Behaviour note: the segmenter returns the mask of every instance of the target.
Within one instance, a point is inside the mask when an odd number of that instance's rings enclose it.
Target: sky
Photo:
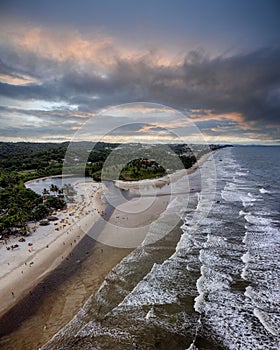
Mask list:
[[[180,139],[189,142],[260,144],[280,144],[280,2],[276,0],[102,0],[55,0],[1,0],[0,8],[0,141],[19,141],[58,142],[83,139],[96,141],[102,139],[120,142],[143,140],[143,142],[174,142]]]

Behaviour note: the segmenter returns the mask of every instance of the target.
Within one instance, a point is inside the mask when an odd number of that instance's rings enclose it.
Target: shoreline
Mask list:
[[[187,175],[189,175],[195,172],[209,157],[213,155],[215,151],[210,151],[209,153],[203,154],[191,168],[178,170],[173,173],[158,178],[141,180],[137,181],[131,181],[115,180],[114,183],[116,187],[125,190],[131,190],[129,189],[136,190],[142,188],[153,186],[158,187],[164,186],[175,182]]]
[[[24,255],[19,255],[19,252],[15,252],[13,259],[18,260],[15,267],[8,262],[0,275],[0,298],[1,302],[0,309],[0,319],[15,305],[19,302],[49,274],[71,253],[74,248],[93,227],[101,216],[90,213],[92,209],[91,197],[85,208],[83,208],[83,216],[68,228],[63,230],[61,234],[53,239],[51,236],[55,234],[54,229],[45,237],[39,240],[40,246],[36,248],[32,245],[32,254]],[[136,190],[148,186],[164,186],[196,171],[214,152],[205,153],[190,169],[183,169],[164,177],[153,179],[126,182],[118,180],[114,182],[114,186],[121,189]],[[79,186],[91,184],[99,188],[94,198],[96,207],[98,212],[104,211],[108,204],[103,202],[101,197],[106,192],[103,183],[89,182],[79,182]],[[136,227],[138,222],[140,226],[147,223],[143,230],[139,229],[139,233],[143,236],[147,227],[151,222],[145,218],[145,214],[141,216],[140,221],[136,219],[135,213],[131,225],[127,222],[124,224],[129,226],[128,229],[121,223],[120,228],[124,231],[128,231],[132,227]],[[114,235],[112,222],[109,221],[105,228],[99,234],[102,242],[106,244],[110,235]],[[159,211],[166,210],[160,204],[167,195],[163,195],[161,199],[157,198],[157,203],[151,217],[159,216]],[[29,180],[24,184],[29,184],[36,181],[45,179],[62,177],[62,175],[57,175]],[[112,214],[116,224],[116,219],[121,220],[121,210],[115,208]],[[82,205],[82,200],[75,204]],[[118,237],[114,237],[116,243]],[[125,248],[132,248],[130,245]],[[95,198],[99,194],[99,199]],[[160,210],[156,207],[162,208]]]
[[[28,185],[32,183],[37,181],[49,179],[54,178],[70,177],[74,177],[76,175],[74,174],[61,174],[59,175],[51,175],[43,177],[40,177],[29,180],[25,182],[24,181],[24,185]]]
[[[27,293],[25,297],[20,300],[7,312],[0,319],[0,328],[3,332],[0,336],[0,347],[4,350],[9,350],[12,344],[14,350],[19,350],[33,348],[39,348],[49,341],[59,330],[65,326],[82,307],[91,295],[97,291],[108,274],[114,267],[135,248],[126,247],[122,248],[109,246],[93,239],[89,235],[85,235],[74,248],[68,259],[65,259],[39,283],[32,288],[32,293]],[[100,232],[104,236],[112,233],[112,225],[116,224],[122,227],[122,211],[129,203],[123,203],[116,208],[111,214],[109,209],[109,214],[108,221]],[[134,227],[138,225],[149,225],[154,217],[148,216],[144,213],[137,215],[137,221],[135,215],[130,215],[126,223],[129,227]],[[156,199],[153,215],[158,215],[165,210],[165,199],[161,197]],[[78,294],[74,286],[81,285],[80,280],[85,281],[86,278],[90,279],[90,289],[86,294],[83,287],[79,287]],[[56,315],[53,321],[40,309],[46,310],[45,302],[52,311],[51,313]],[[41,327],[35,323],[30,329],[30,320],[33,316],[35,321],[40,318]],[[66,311],[65,307],[61,315],[61,303],[69,304]],[[85,265],[88,265],[90,278],[87,277],[85,270]],[[31,339],[32,345],[31,347],[28,339],[23,339],[27,333]],[[79,303],[78,308],[72,305],[74,296],[74,304]],[[8,335],[9,343],[3,340]],[[65,298],[65,293],[69,293],[68,297]],[[21,346],[23,341],[26,347]],[[26,321],[27,325],[21,326]],[[59,295],[57,289],[61,289]],[[78,278],[78,282],[74,281]],[[14,344],[19,344],[18,347]]]
[[[68,212],[62,212],[58,214],[59,220],[65,223],[56,227],[52,223],[48,226],[38,227],[37,232],[29,236],[25,237],[25,242],[18,244],[20,246],[14,251],[6,251],[7,246],[3,243],[2,247],[1,262],[2,268],[0,278],[0,298],[1,302],[0,309],[0,318],[4,316],[11,308],[19,302],[39,283],[58,266],[72,251],[75,246],[80,242],[90,229],[100,217],[99,213],[103,212],[105,205],[101,198],[105,190],[103,184],[89,183],[86,184],[78,183],[80,201],[68,207]],[[92,187],[90,196],[85,204],[83,202],[83,187]],[[72,208],[76,208],[77,215],[73,216],[69,216]],[[10,239],[10,241],[18,242],[19,237]],[[73,218],[67,220],[65,218]]]
[[[23,305],[29,302],[30,304],[30,293],[37,290],[46,281],[54,279],[58,269],[68,266],[70,268],[75,265],[75,261],[72,260],[71,254],[75,251],[77,256],[82,253],[79,247],[88,240],[85,233],[80,234],[80,230],[75,229],[76,237],[74,233],[68,234],[69,240],[65,241],[65,245],[52,252],[51,256],[52,262],[50,259],[42,260],[40,265],[37,261],[32,267],[33,268],[38,267],[36,276],[33,275],[34,279],[31,279],[28,286],[24,285],[24,282],[18,283],[18,279],[14,279],[10,286],[13,286],[17,284],[23,285],[20,296],[15,294],[11,299],[10,290],[6,296],[10,301],[10,304],[6,307],[1,309],[0,314],[0,324],[5,324],[5,320],[11,321],[16,330],[13,328],[2,335],[13,333],[12,338],[17,331],[18,326],[34,314],[28,314],[25,319],[23,314],[22,316],[23,320],[14,322],[17,318],[17,310],[25,309]],[[93,271],[94,281],[90,294],[81,301],[80,308],[91,294],[98,289],[100,285],[106,276],[116,264],[130,252],[134,247],[125,246],[122,250],[119,246],[111,247],[106,244],[106,236],[110,235],[114,233],[112,229],[116,223],[120,230],[121,231],[125,230],[126,225],[130,229],[138,226],[139,225],[146,225],[147,228],[153,220],[163,212],[165,211],[168,200],[166,201],[168,194],[157,196],[155,206],[151,209],[141,215],[135,214],[129,215],[129,221],[123,222],[122,209],[129,208],[131,202],[116,207],[109,216],[109,221],[105,223],[105,225],[101,231],[98,230],[98,236],[105,236],[105,242],[95,240],[94,245],[99,253],[102,251],[101,255],[94,253],[85,258],[89,260],[92,259],[94,266],[97,259],[99,264],[101,264],[99,269]],[[65,323],[60,324],[56,318],[55,326],[53,323],[52,327],[58,326],[53,333],[49,333],[48,337],[44,338],[45,333],[41,333],[40,347],[45,341],[45,343],[65,325],[68,323],[79,310],[80,309],[73,309],[72,314],[66,319]],[[188,174],[193,172],[203,163],[204,163],[213,152],[210,152],[199,159],[199,160],[192,168],[188,169]],[[50,293],[45,289],[41,291],[43,300],[48,299]],[[185,170],[178,175],[173,177],[174,182],[185,175],[187,175]],[[66,284],[69,277],[63,276],[60,282],[61,288],[63,288],[63,280]],[[103,184],[91,182],[83,184],[86,186],[90,184],[101,186]],[[85,214],[84,223],[89,223],[88,214]],[[167,179],[153,179],[147,181],[163,181]],[[109,209],[109,205],[106,200],[106,204],[103,202],[104,207]],[[104,193],[104,187],[98,201],[102,201],[101,197]],[[132,200],[138,201],[137,196],[132,196]],[[20,276],[20,266],[16,269],[18,272],[18,276]],[[76,243],[69,247],[69,243],[73,243],[74,238]],[[30,180],[31,182],[37,181],[40,178]],[[37,309],[40,314],[40,308],[38,304]],[[93,222],[87,229],[94,226]],[[0,276],[0,282],[3,287],[2,279]],[[46,264],[49,264],[49,269],[46,269]],[[30,333],[32,339],[36,336]],[[62,240],[59,240],[61,246],[63,244]],[[80,296],[76,295],[76,299],[80,299]],[[148,180],[141,180],[141,182],[145,182]],[[152,190],[151,194],[153,197],[154,193]],[[48,250],[43,248],[42,252]],[[18,338],[22,339],[22,335],[17,337],[20,337]],[[62,317],[58,314],[57,318]],[[145,198],[143,203],[144,205],[146,200]],[[30,272],[32,270],[27,266]],[[22,349],[19,346],[17,350]],[[55,258],[56,253],[59,255]],[[63,259],[61,259],[62,253],[63,255]],[[33,277],[31,273],[29,277]],[[1,288],[0,290],[0,298],[1,296]],[[37,331],[41,332],[41,328]],[[72,227],[70,226],[68,230]],[[41,255],[40,253],[36,255]]]
[[[76,313],[80,310],[91,294],[98,290],[104,279],[114,266],[118,264],[121,259],[129,254],[131,250],[123,249],[118,249],[103,245],[96,241],[85,235],[81,241],[75,246],[68,258],[64,259],[57,268],[52,271],[39,283],[32,289],[32,293],[29,293],[4,315],[0,320],[0,348],[4,350],[20,350],[37,349],[42,346],[63,327],[71,320]]]
[[[114,326],[118,326],[116,320],[110,323],[108,310],[113,310],[122,304],[122,300],[126,297],[127,294],[122,295],[122,288],[126,291],[132,291],[139,282],[137,275],[134,275],[135,268],[134,263],[129,254],[128,258],[125,258],[121,264],[126,264],[121,267],[118,264],[107,277],[101,287],[96,294],[92,294],[91,296],[78,313],[62,328],[41,348],[42,350],[53,349],[68,347],[72,349],[76,348],[75,345],[79,346],[79,344],[91,344],[90,342],[84,343],[82,341],[83,336],[79,337],[82,332],[84,332],[80,330],[85,329],[90,330],[90,325],[100,324],[100,328],[104,327],[106,334],[107,324],[108,326],[108,332],[114,331]],[[158,262],[155,263],[154,256],[153,254],[157,254],[159,250],[154,248],[153,243],[156,246],[158,240],[150,240],[147,246],[153,257],[153,259],[147,259],[148,262],[151,262],[151,267],[155,265],[156,267]],[[162,219],[162,223],[164,223],[163,230],[169,225],[167,224],[171,219],[172,227],[174,218],[178,216],[176,210],[173,208],[169,218],[163,214]],[[126,277],[122,280],[122,276],[118,276],[118,271],[124,271],[124,275],[129,275],[132,282],[136,277],[135,284],[132,285],[128,284],[132,289],[128,289],[126,283],[125,285]],[[189,169],[189,174],[194,172],[214,153],[206,154],[192,169]],[[179,240],[182,233],[182,222],[179,221],[170,232],[174,232],[174,230],[178,229],[178,238]],[[140,256],[141,260],[143,256],[143,266],[147,263],[144,260],[146,257],[145,250],[138,253],[136,247],[136,256]],[[158,243],[160,248],[164,248],[164,244],[169,244],[169,242],[164,235],[162,242]],[[149,186],[148,190],[152,190],[151,195],[155,197],[159,200],[165,196],[169,193],[159,196],[154,196],[154,192]],[[146,273],[150,272],[147,270],[141,278],[142,281],[146,281]],[[162,229],[158,230],[155,228],[154,234],[158,237],[158,232],[162,232]],[[106,345],[110,344],[110,349],[114,344],[114,339],[106,344]],[[122,215],[118,212],[115,212],[111,218]],[[201,173],[199,169],[193,178],[197,176],[200,177]],[[147,300],[145,294],[146,291],[145,286],[143,292],[145,300]],[[177,251],[178,240],[173,248]],[[197,192],[201,191],[199,185],[197,188]],[[112,296],[110,293],[110,286],[112,286]],[[148,215],[152,215],[152,211],[148,211]],[[92,334],[92,338],[94,338],[95,334],[93,330]],[[143,312],[147,312],[149,303],[148,302],[147,309]],[[150,248],[149,244],[152,244],[153,248]],[[193,305],[193,299],[191,299],[191,305]],[[120,292],[118,292],[118,288],[120,285]],[[92,343],[93,347],[97,343]],[[132,208],[129,205],[127,209]],[[116,289],[113,288],[116,283]],[[80,339],[82,343],[78,343]]]

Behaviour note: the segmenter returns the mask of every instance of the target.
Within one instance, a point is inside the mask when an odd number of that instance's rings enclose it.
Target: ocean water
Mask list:
[[[216,201],[213,205],[208,217],[214,221],[208,227],[208,233],[199,254],[201,276],[197,281],[197,287],[199,294],[195,302],[195,309],[201,315],[202,333],[210,336],[225,349],[280,349],[280,223],[279,219],[280,199],[280,147],[240,147],[238,148],[226,149],[218,153],[216,159],[220,160],[216,167],[217,173],[217,180]]]
[[[157,222],[151,227],[146,239],[154,242],[149,245],[142,244],[116,266],[107,277],[96,294],[91,297],[79,313],[44,349],[194,349],[205,350],[218,349],[275,350],[280,349],[280,201],[280,147],[234,147],[220,150],[203,166],[201,171],[181,180],[176,183],[176,193],[180,193]],[[178,227],[172,229],[176,215],[182,218]],[[151,238],[157,235],[161,238],[158,242]],[[186,195],[186,182],[191,194]],[[163,230],[169,233],[162,237]]]

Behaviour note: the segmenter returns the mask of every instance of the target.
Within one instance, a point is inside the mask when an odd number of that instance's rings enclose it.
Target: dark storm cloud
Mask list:
[[[161,66],[153,63],[153,54],[148,54],[138,59],[127,59],[115,58],[114,64],[107,69],[106,77],[93,70],[82,71],[68,62],[64,63],[63,71],[59,70],[56,61],[52,64],[48,60],[46,72],[44,69],[45,62],[41,62],[41,69],[42,83],[25,86],[15,86],[7,84],[0,84],[0,92],[2,96],[23,99],[62,100],[78,104],[82,111],[92,111],[109,105],[128,102],[145,101],[162,103],[181,110],[192,109],[211,110],[216,114],[237,112],[242,113],[245,121],[252,121],[261,124],[275,124],[279,123],[280,97],[280,48],[263,48],[253,52],[229,57],[222,57],[210,58],[198,51],[187,55],[183,63],[175,65]],[[30,67],[22,67],[26,73],[32,75],[33,71]],[[37,61],[41,61],[38,56]]]
[[[186,57],[184,64],[178,67],[157,68],[153,69],[143,63],[138,65],[139,73],[138,88],[148,100],[164,103],[175,108],[184,109],[210,109],[217,113],[241,112],[244,116],[245,120],[263,123],[275,123],[279,122],[280,99],[279,95],[280,87],[280,49],[263,48],[252,53],[225,58],[221,57],[212,59],[201,56],[198,52]],[[130,72],[130,66],[126,69],[121,69],[122,85],[129,85],[131,74],[134,79],[130,80],[136,82],[134,69]],[[147,80],[143,82],[142,76],[148,76]]]
[[[17,85],[13,85],[5,83],[0,83],[0,95],[6,97],[22,100],[30,99],[38,99],[51,100],[56,99],[57,95],[55,86],[52,86],[48,84],[42,85],[32,84],[25,86]]]
[[[238,112],[243,114],[245,121],[256,121],[260,123],[279,123],[280,99],[279,95],[280,87],[280,49],[264,48],[251,53],[224,58],[220,57],[212,59],[204,56],[199,53],[194,53],[186,57],[184,64],[179,66],[163,67],[156,67],[145,61],[136,62],[120,62],[112,76],[111,86],[117,91],[126,89],[128,97],[141,98],[149,101],[163,103],[179,109],[209,109],[217,113],[225,113]]]
[[[279,133],[280,89],[280,41],[279,0],[243,0],[230,1],[219,0],[129,1],[62,0],[58,1],[12,0],[0,2],[0,102],[3,106],[0,123],[5,125],[6,131],[17,122],[23,127],[22,135],[27,135],[33,122],[40,128],[39,134],[45,136],[43,129],[51,134],[64,128],[68,132],[100,111],[114,105],[131,102],[154,102],[170,106],[181,111],[210,135],[224,134],[237,136],[246,134],[247,139],[257,137],[261,140],[260,131],[275,139]],[[175,130],[186,125],[185,116],[172,119],[171,112],[168,118],[168,127]],[[129,130],[134,134],[148,131],[160,134],[160,129],[143,128],[146,130]],[[105,120],[96,118],[96,129],[101,132]],[[114,116],[108,116],[107,122],[118,126]],[[148,122],[138,110],[140,122]],[[28,125],[28,131],[24,131],[25,119]],[[165,119],[162,124],[155,127],[167,126]],[[12,121],[9,125],[8,116]]]
[[[191,100],[196,101],[197,107],[203,108],[209,108],[221,113],[228,112],[239,112],[243,114],[246,120],[258,121],[275,122],[279,121],[279,113],[280,101],[279,97],[280,79],[280,49],[264,48],[248,54],[230,57],[225,59],[219,58],[212,60],[203,60],[198,63],[186,63],[184,67],[185,75],[185,80],[192,89],[188,89]]]
[[[6,64],[0,59],[0,72],[6,74],[13,76],[15,73],[15,69]]]

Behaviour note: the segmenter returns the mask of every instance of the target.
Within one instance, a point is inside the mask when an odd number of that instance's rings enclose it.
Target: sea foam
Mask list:
[[[263,188],[262,188],[258,190],[260,191],[259,192],[263,194],[268,193],[269,193],[271,192]]]
[[[255,308],[254,310],[254,314],[259,320],[268,332],[275,336],[276,336],[280,335],[280,315],[270,314],[263,311],[259,309]]]

